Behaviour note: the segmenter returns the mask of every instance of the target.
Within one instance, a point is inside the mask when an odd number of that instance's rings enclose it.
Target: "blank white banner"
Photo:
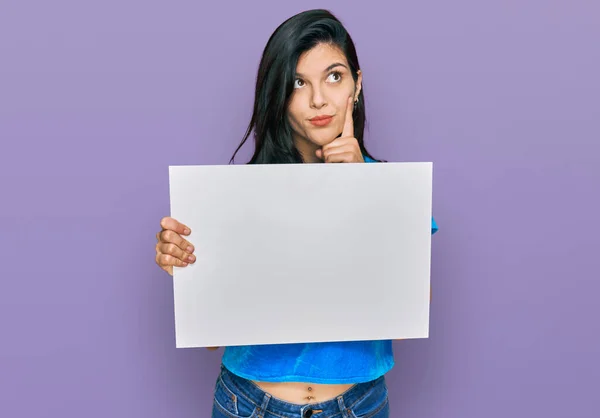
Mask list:
[[[428,162],[412,163],[283,164],[263,165],[169,166],[171,217],[191,227],[192,233],[187,238],[195,247],[196,263],[174,270],[176,347],[195,347],[413,338],[427,338],[429,329],[432,192],[433,163]]]

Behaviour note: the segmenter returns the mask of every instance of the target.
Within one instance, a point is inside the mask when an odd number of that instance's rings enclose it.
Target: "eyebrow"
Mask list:
[[[323,72],[327,72],[336,67],[341,66],[347,69],[349,68],[345,65],[341,63],[337,62],[337,63],[332,64],[326,68]],[[296,72],[296,76],[298,76],[303,77],[304,75],[300,73]]]

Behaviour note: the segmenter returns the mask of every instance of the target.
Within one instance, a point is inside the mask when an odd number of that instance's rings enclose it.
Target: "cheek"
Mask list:
[[[288,108],[288,118],[292,124],[293,126],[297,126],[301,124],[300,121],[301,123],[302,118],[300,109],[293,103],[290,103],[290,104]]]
[[[336,107],[339,114],[345,115],[346,113],[347,108],[348,104],[348,100],[351,94],[351,92],[347,92],[349,93],[341,95],[336,99]]]
[[[300,133],[304,130],[300,122],[297,117],[296,118],[293,114],[289,114],[288,119],[290,123],[292,130],[296,132]]]

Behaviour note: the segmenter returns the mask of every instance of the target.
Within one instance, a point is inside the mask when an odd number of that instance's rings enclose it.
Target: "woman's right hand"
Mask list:
[[[180,235],[189,235],[191,232],[190,228],[170,217],[163,217],[160,223],[162,229],[157,233],[156,256],[155,261],[160,267],[172,276],[173,274],[173,266],[185,267],[190,263],[194,263],[196,259],[193,254],[194,250],[194,246]],[[209,350],[215,350],[220,347],[205,347]]]
[[[160,267],[172,276],[173,274],[173,266],[184,267],[191,263],[194,263],[196,259],[193,254],[194,250],[193,245],[182,237],[182,235],[189,235],[191,232],[187,226],[170,217],[165,217],[160,220],[161,230],[156,235],[157,240],[156,249],[156,256],[155,260],[159,267]]]

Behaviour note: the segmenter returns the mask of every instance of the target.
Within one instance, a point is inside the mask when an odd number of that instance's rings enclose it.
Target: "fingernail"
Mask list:
[[[195,261],[194,260],[194,257],[190,255],[190,256],[187,257],[187,260],[191,262]]]
[[[189,246],[187,248],[187,252],[189,253],[193,253],[194,250],[193,247]]]
[[[188,263],[184,262],[182,264],[184,267],[188,265]]]
[[[190,233],[190,230],[187,228],[184,229],[184,234],[186,234],[186,235]]]

